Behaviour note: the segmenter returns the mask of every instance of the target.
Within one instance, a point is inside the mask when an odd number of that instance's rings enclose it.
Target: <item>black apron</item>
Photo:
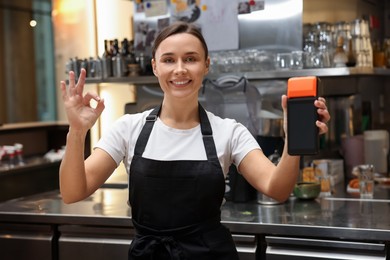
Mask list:
[[[207,157],[206,161],[179,160],[175,161],[160,161],[141,157],[145,148],[155,121],[159,114],[161,106],[154,109],[147,118],[144,126],[138,138],[130,168],[129,200],[131,206],[133,223],[136,233],[129,250],[129,259],[151,259],[162,260],[167,259],[238,260],[238,255],[232,237],[228,229],[220,223],[220,209],[225,191],[225,185],[224,176],[217,155],[210,124],[206,113],[199,103],[199,112],[202,135]]]

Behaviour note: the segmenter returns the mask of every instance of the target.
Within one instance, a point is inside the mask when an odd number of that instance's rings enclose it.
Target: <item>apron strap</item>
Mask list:
[[[199,102],[198,108],[199,106],[199,114],[200,120],[201,130],[203,137],[203,141],[205,148],[208,160],[211,161],[215,161],[219,163],[219,162],[214,141],[212,129],[206,112]]]
[[[155,122],[156,121],[159,114],[160,113],[161,105],[159,105],[151,111],[151,113],[146,117],[146,121],[137,140],[134,151],[134,155],[137,155],[142,156],[142,155],[144,151],[151,132]]]

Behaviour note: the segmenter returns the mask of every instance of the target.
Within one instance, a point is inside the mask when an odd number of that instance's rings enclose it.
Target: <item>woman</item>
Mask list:
[[[129,251],[129,259],[239,259],[230,233],[220,222],[220,208],[224,194],[224,179],[232,162],[248,182],[261,192],[280,201],[286,200],[291,192],[298,176],[299,168],[299,156],[291,156],[284,152],[277,167],[266,158],[255,139],[244,126],[231,119],[222,119],[203,109],[198,101],[198,93],[204,77],[208,72],[210,63],[207,46],[200,32],[192,25],[185,23],[175,23],[162,31],[155,40],[152,55],[152,63],[153,71],[164,93],[164,97],[160,107],[141,113],[122,116],[102,138],[97,144],[90,156],[84,161],[84,142],[87,132],[93,125],[104,109],[104,100],[95,94],[89,93],[82,96],[85,78],[85,71],[81,70],[81,75],[76,85],[73,71],[69,73],[69,89],[62,81],[61,86],[63,99],[70,126],[67,138],[66,151],[60,167],[60,186],[62,197],[65,203],[72,203],[86,198],[101,186],[122,160],[129,171],[129,199],[132,210],[132,220],[137,233]],[[316,123],[320,133],[325,133],[327,129],[326,123],[330,118],[324,99],[320,98],[313,103],[318,109],[319,119]],[[286,120],[286,96],[283,95],[281,102]],[[94,108],[89,105],[92,99],[98,103]]]

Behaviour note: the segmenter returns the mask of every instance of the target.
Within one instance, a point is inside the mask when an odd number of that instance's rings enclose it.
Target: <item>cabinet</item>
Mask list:
[[[285,260],[304,259],[308,260],[321,259],[337,259],[341,260],[352,259],[361,259],[384,260],[386,259],[386,248],[383,242],[372,243],[352,241],[336,240],[310,239],[304,238],[266,236],[265,239],[268,245],[266,251],[266,260]]]
[[[60,234],[58,242],[58,260],[65,260],[69,259],[76,260],[95,259],[93,260],[120,259],[127,259],[129,247],[133,238],[136,235],[134,229],[128,228],[93,227],[88,226],[64,225],[59,227]]]
[[[25,165],[12,168],[5,170],[0,170],[0,201],[11,199],[43,192],[58,189],[59,187],[59,180],[58,173],[60,162],[58,161],[51,162],[43,159],[43,155],[52,149],[56,150],[65,145],[68,126],[66,123],[54,122],[47,122],[43,123],[37,122],[29,123],[7,124],[0,127],[0,145],[12,145],[15,143],[19,143],[23,144],[23,155],[25,159]],[[89,133],[86,140],[85,157],[90,153]]]
[[[56,247],[54,239],[55,239],[55,233],[51,226],[47,224],[43,225],[33,224],[8,224],[2,223],[0,231],[0,252],[2,260],[14,260],[18,259],[41,260],[52,260],[55,255]]]
[[[129,247],[135,235],[135,230],[131,228],[96,227],[89,226],[67,225],[60,225],[58,228],[59,233],[58,246],[58,260],[65,260],[69,259],[76,260],[95,259],[93,260],[120,259],[127,259]],[[240,260],[256,260],[257,239],[254,234],[249,235],[237,234],[233,234],[233,238],[236,245]]]

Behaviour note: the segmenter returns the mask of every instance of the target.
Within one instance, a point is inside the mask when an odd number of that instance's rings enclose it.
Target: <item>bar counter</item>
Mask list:
[[[312,200],[301,200],[291,196],[287,202],[277,205],[261,205],[254,201],[243,203],[225,202],[222,207],[222,221],[234,234],[253,235],[257,237],[257,249],[267,236],[281,236],[307,238],[341,240],[380,243],[389,250],[390,238],[390,186],[375,185],[374,200],[362,200],[355,194],[350,194],[339,188],[334,196],[326,198],[319,198]],[[131,215],[131,209],[127,204],[128,192],[127,188],[100,188],[87,199],[73,204],[63,204],[58,190],[37,194],[0,203],[0,224],[45,224],[58,227],[75,226],[107,227],[128,230],[132,228]],[[241,258],[245,259],[261,259],[259,258]],[[264,248],[262,253],[256,253],[265,255]]]

